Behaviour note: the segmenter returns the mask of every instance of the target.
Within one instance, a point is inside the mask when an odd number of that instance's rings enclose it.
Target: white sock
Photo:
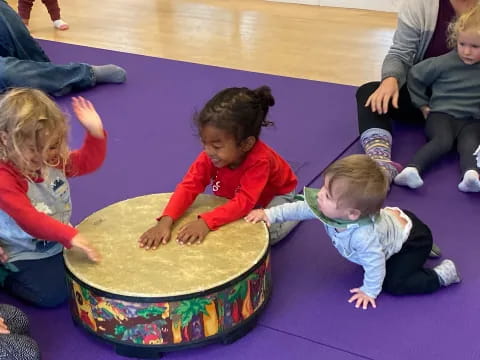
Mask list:
[[[475,170],[471,169],[471,170],[466,171],[461,182],[458,184],[458,188],[460,191],[467,192],[480,192],[480,184],[479,173]]]
[[[53,21],[53,24],[56,29],[65,30],[67,30],[69,27],[68,23],[67,23],[61,19],[60,19]]]
[[[395,178],[394,180],[395,184],[403,186],[407,186],[413,189],[419,188],[423,185],[423,181],[418,171],[415,167],[405,167]]]

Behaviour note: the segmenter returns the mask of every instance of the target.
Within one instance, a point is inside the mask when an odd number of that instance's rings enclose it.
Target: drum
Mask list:
[[[183,217],[174,225],[171,242],[154,250],[147,251],[138,247],[138,239],[142,233],[155,224],[155,217],[160,214],[171,194],[155,194],[130,199],[116,203],[94,213],[79,224],[78,228],[101,253],[103,260],[97,264],[93,263],[82,253],[76,249],[66,250],[64,254],[70,293],[72,315],[75,322],[91,333],[115,345],[117,352],[123,355],[140,357],[160,355],[164,352],[201,345],[211,342],[229,343],[251,329],[270,296],[271,288],[268,231],[263,222],[253,225],[242,220],[236,221],[208,234],[201,245],[182,246],[175,241],[177,230],[184,224],[197,218],[198,214],[223,204],[227,200],[210,195],[200,195]]]

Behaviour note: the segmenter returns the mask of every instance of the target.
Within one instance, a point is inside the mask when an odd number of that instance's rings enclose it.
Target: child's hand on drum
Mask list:
[[[183,226],[179,231],[177,238],[177,243],[184,245],[200,244],[204,239],[210,230],[207,225],[203,219],[200,218],[197,220],[189,223]]]
[[[173,223],[173,219],[167,216],[165,216],[160,219],[156,225],[148,230],[142,235],[138,241],[139,243],[139,247],[144,248],[147,250],[152,249],[156,249],[159,245],[163,245],[168,243],[170,239],[171,235],[171,228]]]
[[[254,210],[253,210],[246,216],[244,218],[247,222],[254,223],[261,222],[259,221],[263,221],[268,225],[266,226],[271,226],[269,221],[264,210],[265,209],[256,209]]]
[[[101,260],[101,256],[100,255],[95,248],[90,245],[88,240],[79,233],[73,237],[71,243],[73,247],[76,247],[82,250],[87,255],[89,259],[95,262],[99,262]]]
[[[96,111],[92,103],[84,98],[79,96],[80,97],[72,97],[72,106],[75,113],[79,121],[90,134],[95,137],[100,138],[104,138],[104,132],[102,120]]]

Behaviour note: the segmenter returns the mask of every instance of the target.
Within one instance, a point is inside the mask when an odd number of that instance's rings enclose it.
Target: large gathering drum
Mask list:
[[[130,199],[116,203],[94,213],[79,224],[78,228],[100,252],[103,258],[100,263],[94,264],[79,250],[66,250],[64,254],[71,297],[70,304],[74,321],[90,332],[114,344],[118,353],[139,357],[158,357],[164,352],[215,342],[229,343],[251,329],[270,296],[271,288],[268,231],[264,224],[252,224],[239,220],[210,233],[201,245],[179,245],[175,240],[177,230],[184,224],[195,219],[198,214],[222,204],[227,200],[210,195],[200,195],[190,209],[174,226],[171,241],[155,250],[147,251],[139,247],[137,241],[141,234],[155,224],[155,216],[161,213],[171,194],[155,194]]]

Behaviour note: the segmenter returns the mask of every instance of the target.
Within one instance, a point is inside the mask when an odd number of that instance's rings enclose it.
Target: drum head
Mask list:
[[[146,250],[139,248],[138,239],[148,229],[157,223],[155,218],[160,215],[171,195],[171,193],[148,195],[130,199],[113,204],[92,214],[79,224],[77,228],[98,250],[104,259],[98,264],[93,263],[78,249],[66,250],[64,255],[67,268],[80,280],[89,285],[100,290],[120,295],[140,297],[161,297],[178,296],[200,292],[220,286],[242,275],[259,262],[268,250],[268,230],[263,223],[251,224],[242,219],[224,226],[217,230],[209,233],[201,245],[180,245],[175,241],[178,230],[185,224],[196,219],[197,215],[223,204],[227,200],[210,195],[200,195],[195,202],[179,221],[174,225],[170,242],[153,250]]]

